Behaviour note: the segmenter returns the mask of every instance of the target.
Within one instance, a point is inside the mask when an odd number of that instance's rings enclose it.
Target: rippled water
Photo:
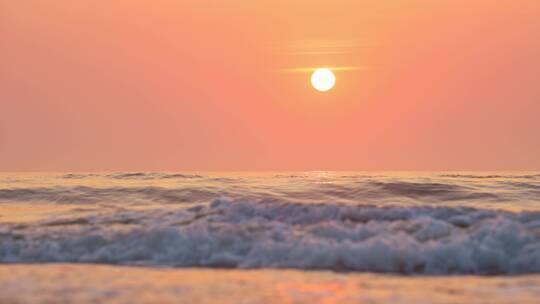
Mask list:
[[[182,267],[259,268],[287,268],[413,274],[507,274],[540,273],[540,173],[461,174],[451,173],[354,173],[310,172],[305,173],[196,174],[160,173],[52,174],[5,174],[0,177],[0,263],[47,262],[96,263]]]

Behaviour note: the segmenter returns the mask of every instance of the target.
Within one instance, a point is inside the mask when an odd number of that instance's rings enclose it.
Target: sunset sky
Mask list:
[[[227,170],[540,170],[540,0],[393,0],[351,1],[285,0],[258,1],[236,0],[114,0],[0,0],[0,171]],[[328,92],[318,92],[310,85],[310,71],[321,66],[335,69],[336,86]]]

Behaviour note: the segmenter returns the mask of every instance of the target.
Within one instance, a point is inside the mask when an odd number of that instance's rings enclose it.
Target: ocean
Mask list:
[[[79,303],[83,302],[158,303],[390,303],[538,303],[540,290],[540,172],[328,172],[200,173],[3,173],[0,177],[0,303]]]

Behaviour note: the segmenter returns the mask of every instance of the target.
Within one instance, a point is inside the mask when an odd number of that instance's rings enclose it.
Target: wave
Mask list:
[[[288,202],[217,199],[208,204],[202,204],[191,208],[138,211],[121,211],[81,217],[58,218],[26,225],[0,225],[0,263],[45,262],[99,263],[183,267],[258,268],[288,268],[411,274],[478,274],[482,275],[540,273],[540,212],[525,211],[519,213],[463,207],[384,207],[369,205],[313,204],[297,204]]]
[[[130,172],[128,173],[121,173],[99,174],[95,173],[77,174],[72,173],[63,175],[62,178],[67,179],[80,179],[101,177],[104,178],[109,178],[123,180],[141,180],[164,179],[173,179],[196,178],[202,178],[203,176],[196,174],[165,173],[141,172]]]
[[[133,184],[127,183],[111,186],[117,184],[108,180],[119,178],[125,180],[147,178],[158,178],[153,174],[144,174],[145,178],[136,173],[109,176],[101,182],[101,186],[89,186],[84,183],[72,185],[31,186],[27,185],[0,188],[0,201],[25,202],[35,201],[70,204],[83,204],[105,202],[129,204],[134,201],[146,201],[159,203],[174,204],[189,202],[206,202],[221,196],[248,199],[270,199],[312,203],[337,202],[354,204],[368,202],[377,204],[396,203],[433,203],[437,204],[448,203],[462,203],[475,206],[479,203],[500,203],[534,201],[540,196],[540,184],[531,181],[503,180],[479,184],[459,182],[392,180],[386,180],[370,178],[343,182],[322,182],[284,176],[281,183],[264,182],[260,183],[249,179],[217,177],[203,177],[179,174],[159,174],[159,179],[196,179],[196,183],[178,181],[178,183],[167,187],[141,183]],[[67,178],[80,178],[69,175]]]
[[[102,188],[98,187],[80,186],[69,187],[63,186],[57,186],[55,187],[44,187],[0,189],[0,200],[26,202],[36,201],[56,203],[73,204],[87,204],[100,202],[121,203],[125,203],[129,204],[129,201],[144,200],[162,203],[171,203],[198,202],[211,199],[217,196],[217,191],[192,188],[169,188],[153,186],[131,187],[108,187]]]
[[[486,175],[472,174],[441,174],[440,177],[453,178],[479,179],[506,179],[510,178],[525,179],[535,179],[540,178],[540,174],[526,174],[522,175],[508,174],[501,175],[501,174]]]
[[[423,197],[437,197],[442,200],[479,199],[495,199],[498,197],[494,193],[486,192],[479,192],[474,189],[460,185],[444,183],[422,182],[408,182],[404,181],[394,182],[386,182],[374,181],[370,183],[382,191],[381,192],[400,196],[416,198]]]

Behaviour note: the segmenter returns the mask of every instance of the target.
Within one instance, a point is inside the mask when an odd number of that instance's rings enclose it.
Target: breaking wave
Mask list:
[[[29,224],[0,224],[0,263],[45,262],[99,263],[181,267],[268,268],[323,269],[341,271],[359,271],[408,274],[479,274],[483,275],[540,273],[540,212],[530,211],[512,212],[464,207],[345,205],[341,204],[302,204],[271,200],[243,200],[217,199],[208,203],[186,208],[118,211],[78,217],[74,216],[49,219]]]

